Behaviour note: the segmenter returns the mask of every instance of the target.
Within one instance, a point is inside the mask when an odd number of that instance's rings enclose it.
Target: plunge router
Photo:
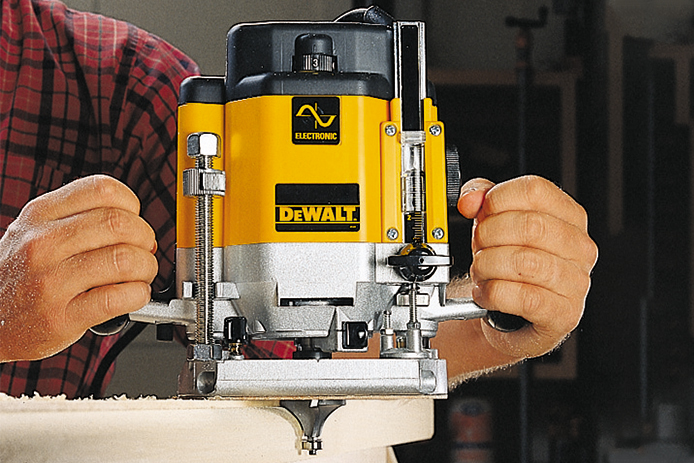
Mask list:
[[[180,397],[280,398],[306,430],[305,448],[314,454],[320,447],[320,429],[326,416],[350,397],[426,396],[440,398],[447,396],[446,364],[429,345],[441,321],[489,316],[469,299],[446,299],[446,286],[449,282],[448,206],[456,203],[461,183],[456,151],[446,151],[444,126],[438,119],[432,88],[426,79],[425,31],[423,22],[396,22],[375,7],[349,12],[333,22],[278,22],[238,24],[228,32],[226,77],[194,77],[182,83],[178,113],[178,156],[176,298],[166,303],[153,302],[129,316],[133,321],[185,324],[190,342],[187,360],[179,379]],[[296,343],[294,359],[281,360],[244,359],[240,347],[251,340],[284,340]],[[333,352],[365,352],[374,333],[380,333],[380,358],[331,359]]]

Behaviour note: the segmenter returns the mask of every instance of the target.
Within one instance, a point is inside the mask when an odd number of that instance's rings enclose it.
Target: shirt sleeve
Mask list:
[[[30,199],[80,177],[104,172],[126,183],[140,198],[142,216],[154,227],[159,243],[160,274],[155,282],[155,289],[163,289],[172,274],[175,219],[176,111],[179,86],[186,77],[198,74],[198,68],[192,60],[162,40],[129,24],[97,15],[70,10],[57,0],[9,0],[0,4],[3,26],[0,35],[0,227],[0,234]],[[41,361],[0,363],[0,391],[15,396],[24,394],[65,395],[70,398],[89,396],[96,371],[117,337],[100,337],[88,332],[84,337],[64,351]],[[103,383],[104,387],[113,371],[109,371]]]
[[[177,139],[177,103],[180,84],[186,77],[199,74],[198,66],[181,52],[159,38],[128,24],[114,22],[114,31],[124,27],[128,31],[118,40],[117,59],[112,65],[102,66],[112,70],[108,76],[100,77],[104,81],[99,85],[109,91],[103,98],[105,103],[98,108],[101,119],[110,130],[102,135],[102,172],[111,173],[127,184],[139,197],[141,204],[141,214],[156,232],[158,243],[157,257],[160,267],[159,275],[153,285],[155,290],[163,290],[171,282],[175,245],[175,210]],[[102,58],[105,62],[111,59],[111,55]],[[102,35],[104,27],[102,18]]]

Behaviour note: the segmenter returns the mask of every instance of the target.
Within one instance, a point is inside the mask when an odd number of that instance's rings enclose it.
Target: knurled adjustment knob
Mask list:
[[[459,155],[457,147],[452,144],[446,144],[445,153],[446,166],[447,184],[447,198],[448,206],[452,207],[456,207],[459,198],[461,185],[461,177]]]
[[[337,68],[337,58],[333,53],[333,41],[330,36],[323,34],[304,34],[297,37],[295,41],[295,52],[293,66],[295,72],[335,72]]]

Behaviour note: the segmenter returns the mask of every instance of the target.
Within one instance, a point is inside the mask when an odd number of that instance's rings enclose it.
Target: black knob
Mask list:
[[[170,342],[174,340],[174,336],[175,326],[172,324],[156,324],[156,340],[164,342]]]
[[[362,349],[368,347],[368,326],[366,322],[343,322],[343,348],[348,349]]]
[[[447,256],[437,256],[432,249],[425,244],[420,243],[416,244],[409,244],[402,249],[399,255],[387,257],[387,265],[396,267],[402,278],[408,281],[419,282],[429,279],[435,272],[438,266],[451,266],[453,262],[451,257]]]
[[[531,323],[519,316],[504,313],[496,311],[489,311],[486,316],[485,321],[493,328],[502,332],[510,332],[517,331]]]
[[[225,341],[229,344],[242,344],[244,345],[248,343],[247,326],[247,321],[245,317],[227,317],[224,321],[224,333]]]
[[[333,42],[330,36],[323,34],[304,34],[297,37],[295,41],[295,51],[293,67],[295,72],[335,72],[337,67],[337,58],[333,53]]]

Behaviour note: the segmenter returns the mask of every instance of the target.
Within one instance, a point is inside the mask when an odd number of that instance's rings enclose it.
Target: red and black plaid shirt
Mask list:
[[[0,169],[0,234],[4,233],[11,222],[30,199],[85,175],[107,173],[126,183],[140,198],[143,216],[156,231],[159,247],[157,256],[161,270],[153,285],[155,290],[164,288],[172,271],[175,242],[176,110],[179,85],[185,77],[199,73],[196,64],[182,53],[160,39],[126,23],[92,14],[76,12],[55,1],[43,0],[1,0],[0,6]],[[64,394],[71,398],[89,395],[95,372],[117,336],[99,337],[88,332],[82,339],[61,353],[41,361],[0,364],[0,391],[15,396],[37,392],[44,395]],[[289,344],[265,342],[250,347],[248,352],[257,357],[287,357],[292,350]]]

